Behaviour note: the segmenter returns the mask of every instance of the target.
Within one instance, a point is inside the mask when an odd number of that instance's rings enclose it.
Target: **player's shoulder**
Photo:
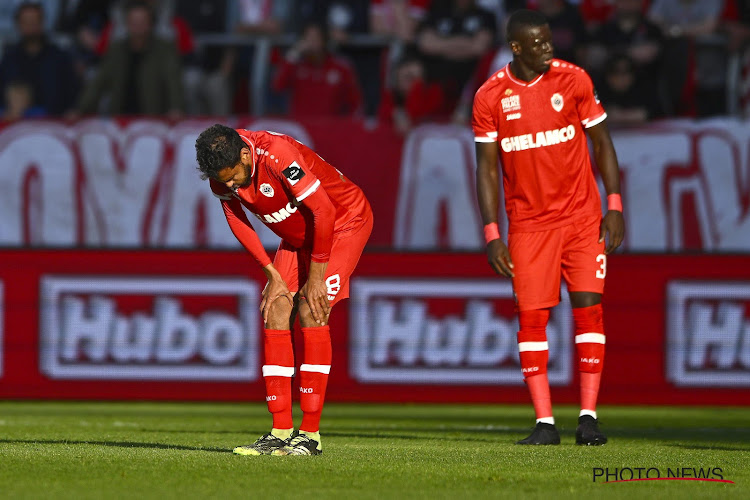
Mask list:
[[[509,82],[507,65],[491,75],[480,87],[475,94],[475,98],[481,98],[490,99],[501,96],[508,86]]]
[[[550,65],[550,75],[556,78],[571,78],[575,80],[581,80],[591,79],[586,70],[570,62],[559,59],[553,59]]]

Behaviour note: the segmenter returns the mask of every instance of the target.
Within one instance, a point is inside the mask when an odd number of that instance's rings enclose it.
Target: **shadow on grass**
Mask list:
[[[0,444],[18,444],[71,445],[80,444],[127,448],[139,448],[154,449],[198,451],[202,451],[222,453],[231,453],[232,449],[218,448],[196,447],[189,446],[158,443],[130,442],[126,441],[121,442],[115,441],[94,441],[72,440],[47,440],[43,439],[37,440],[22,440],[0,439]]]

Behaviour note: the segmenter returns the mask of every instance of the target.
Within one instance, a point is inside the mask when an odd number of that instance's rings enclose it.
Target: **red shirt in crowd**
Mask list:
[[[295,116],[326,116],[349,115],[357,111],[361,103],[361,96],[355,73],[347,63],[338,58],[328,54],[321,64],[314,64],[304,59],[295,64],[285,59],[281,64],[272,85],[275,91],[291,91],[290,113]]]
[[[420,79],[412,85],[404,99],[399,99],[391,88],[383,92],[378,112],[380,120],[386,123],[391,123],[395,109],[402,106],[414,125],[427,120],[432,120],[449,117],[450,111],[447,107],[444,94],[441,86],[435,83],[429,84]]]

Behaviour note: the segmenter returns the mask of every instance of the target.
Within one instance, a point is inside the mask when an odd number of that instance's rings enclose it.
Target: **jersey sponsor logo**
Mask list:
[[[672,281],[667,287],[668,320],[667,328],[666,377],[675,385],[683,387],[750,387],[750,282]]]
[[[512,284],[492,279],[471,280],[451,279],[369,279],[355,278],[351,283],[350,320],[351,343],[350,370],[354,378],[364,383],[392,383],[396,384],[423,383],[523,385],[523,378],[516,338],[518,323],[512,312]],[[566,290],[562,289],[562,306],[554,309],[547,328],[549,347],[549,381],[555,385],[566,385],[571,381],[573,360],[572,343],[572,316]]]
[[[251,381],[257,379],[259,360],[257,345],[259,335],[257,306],[259,293],[257,284],[246,279],[224,278],[160,278],[146,277],[124,278],[101,278],[87,275],[73,277],[45,276],[41,277],[40,340],[40,365],[42,373],[53,379]]]
[[[294,185],[301,179],[305,176],[305,172],[301,168],[296,161],[290,164],[287,168],[282,171],[282,173],[287,179],[290,185]]]
[[[501,102],[503,113],[507,113],[521,110],[520,95],[510,95],[510,96],[502,98]]]
[[[297,207],[290,202],[285,206],[285,207],[278,211],[271,214],[260,215],[256,215],[259,219],[266,223],[271,224],[281,222],[288,218],[297,211]]]
[[[519,119],[522,117],[521,113],[512,113],[507,115],[506,116],[506,121],[509,121]]]
[[[562,95],[558,93],[555,93],[551,98],[551,102],[552,106],[555,111],[560,112],[562,109],[564,105],[564,101]]]
[[[274,191],[273,187],[269,184],[268,183],[264,183],[262,184],[261,184],[259,189],[262,194],[267,197],[273,197],[274,195]]]
[[[503,138],[500,142],[502,149],[506,153],[556,145],[571,140],[575,137],[575,128],[572,124],[566,127],[546,131]]]

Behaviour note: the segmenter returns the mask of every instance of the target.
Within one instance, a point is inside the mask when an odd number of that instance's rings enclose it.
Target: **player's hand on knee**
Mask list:
[[[600,243],[607,239],[607,244],[604,253],[609,254],[618,248],[621,244],[624,238],[625,228],[623,214],[617,210],[609,210],[605,215],[600,226]]]
[[[264,323],[268,323],[268,317],[271,306],[274,302],[276,300],[283,297],[283,300],[288,300],[290,306],[293,307],[294,303],[294,299],[284,280],[280,276],[270,278],[262,292],[262,297],[260,305],[260,309],[262,313]]]
[[[314,319],[318,324],[324,325],[327,320],[330,310],[330,305],[327,294],[327,288],[325,282],[317,279],[309,278],[299,293],[305,298]]]
[[[488,261],[491,267],[500,275],[507,277],[514,277],[513,269],[514,265],[513,265],[508,247],[503,243],[501,239],[497,239],[490,241],[487,245],[487,251]]]

